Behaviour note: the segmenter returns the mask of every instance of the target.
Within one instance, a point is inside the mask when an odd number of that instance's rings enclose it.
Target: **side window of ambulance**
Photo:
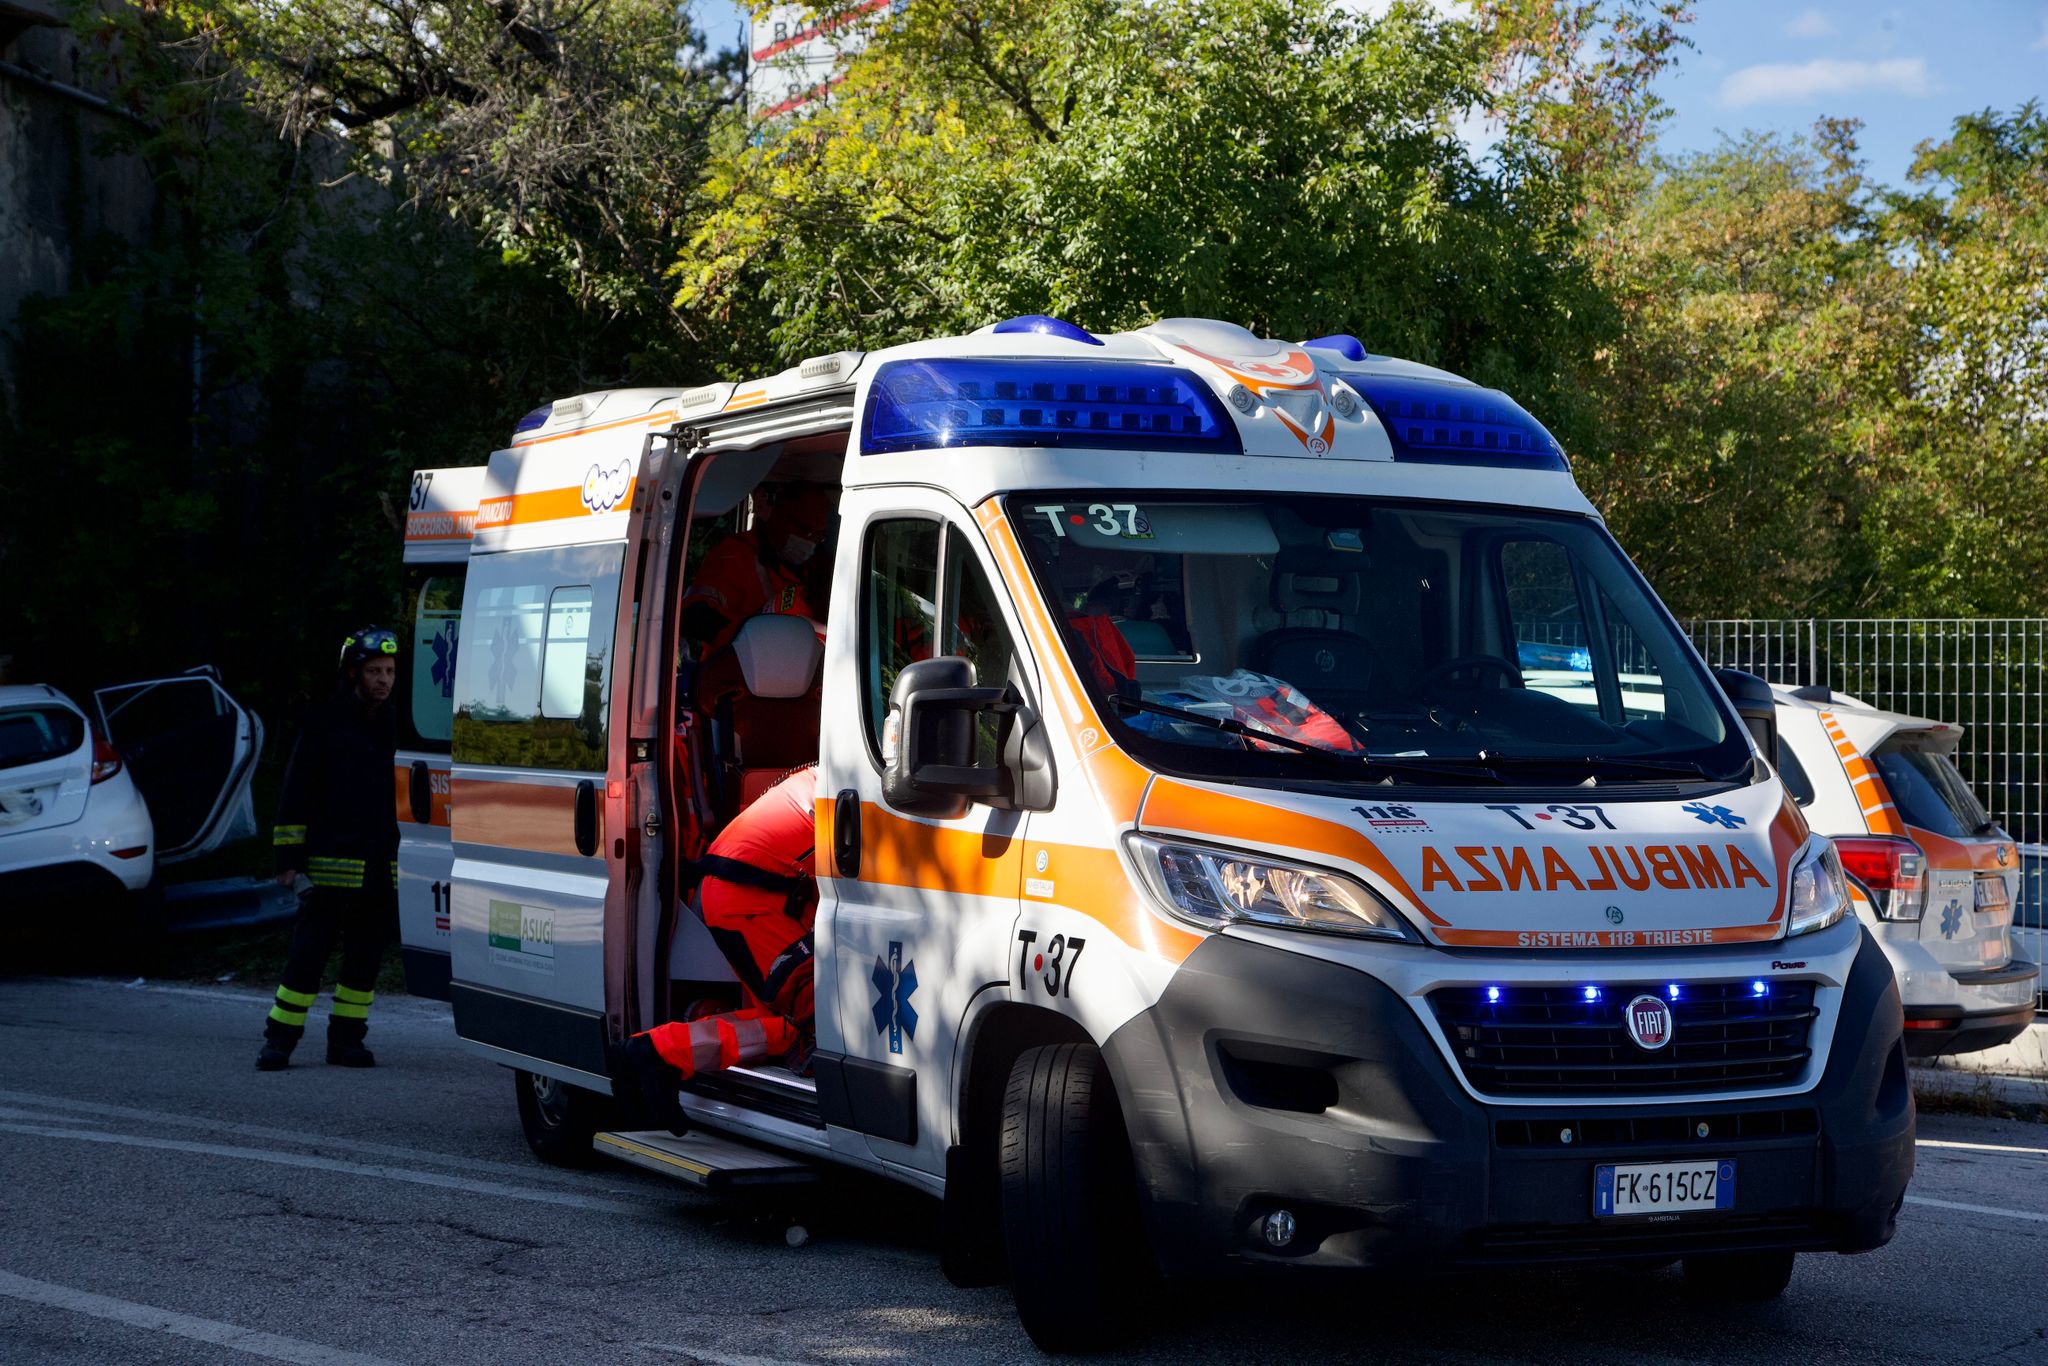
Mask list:
[[[591,772],[604,770],[607,721],[605,695],[614,668],[611,653],[622,551],[616,544],[494,554],[473,558],[465,598],[465,628],[456,669],[453,747],[458,762]]]
[[[1010,680],[1016,649],[1002,618],[1000,606],[971,544],[957,528],[948,528],[943,589],[940,601],[945,615],[941,630],[942,654],[962,656],[975,666],[977,686],[1000,687]],[[985,714],[978,724],[976,765],[992,765],[999,762],[1000,718]]]
[[[1517,665],[1528,688],[1549,694],[1593,714],[1598,712],[1589,635],[1569,554],[1558,542],[1546,540],[1514,540],[1500,546],[1499,565]]]
[[[413,743],[445,753],[452,737],[455,687],[465,575],[462,565],[427,570],[413,585],[407,715]]]
[[[896,677],[906,664],[933,656],[938,590],[939,522],[921,517],[880,520],[869,527],[861,565],[861,653],[865,668],[863,707],[870,750],[879,763],[881,726]]]

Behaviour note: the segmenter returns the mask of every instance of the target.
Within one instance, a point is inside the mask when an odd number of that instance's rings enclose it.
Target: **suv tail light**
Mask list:
[[[92,784],[97,784],[121,773],[123,761],[117,750],[106,739],[95,736],[90,778]]]
[[[1887,836],[1839,838],[1834,841],[1846,874],[1860,882],[1872,895],[1877,914],[1883,919],[1895,921],[1918,921],[1922,915],[1925,887],[1925,861],[1921,850],[1911,840]]]

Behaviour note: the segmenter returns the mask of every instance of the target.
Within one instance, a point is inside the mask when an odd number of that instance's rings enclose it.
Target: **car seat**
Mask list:
[[[704,663],[697,686],[697,709],[710,723],[721,823],[766,791],[783,773],[818,759],[821,712],[820,670],[823,648],[816,625],[802,616],[765,614],[748,619],[728,644]]]
[[[1246,655],[1246,667],[1291,683],[1324,710],[1352,715],[1366,708],[1374,651],[1368,639],[1342,627],[1347,618],[1355,619],[1363,604],[1362,556],[1323,551],[1320,547],[1287,547],[1276,556],[1269,587],[1269,602],[1286,624],[1257,637]]]

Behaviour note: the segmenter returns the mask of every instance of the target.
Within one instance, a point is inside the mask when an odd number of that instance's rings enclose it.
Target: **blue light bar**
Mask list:
[[[1105,344],[1100,339],[1074,323],[1056,317],[1041,315],[1023,315],[998,322],[991,330],[995,334],[1030,333],[1051,336],[1098,346]]]
[[[1562,448],[1541,424],[1509,397],[1498,391],[1419,378],[1346,374],[1345,379],[1359,391],[1386,428],[1397,460],[1569,471]]]
[[[514,438],[543,427],[551,416],[552,402],[532,410],[518,421],[514,429]]]
[[[1093,447],[1240,454],[1243,448],[1236,427],[1213,392],[1191,372],[1169,365],[1146,362],[997,358],[938,358],[889,362],[878,371],[871,387],[860,449],[866,454],[976,445]]]
[[[1332,350],[1355,362],[1362,362],[1368,358],[1367,350],[1359,339],[1349,334],[1332,334],[1301,342],[1302,347]]]

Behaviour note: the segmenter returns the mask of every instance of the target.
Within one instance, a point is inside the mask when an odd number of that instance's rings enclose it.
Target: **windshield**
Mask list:
[[[1077,670],[1124,743],[1159,768],[1205,776],[1297,779],[1352,770],[1365,781],[1504,783],[1731,780],[1742,775],[1750,754],[1701,664],[1601,526],[1590,518],[1448,504],[1303,494],[1204,495],[1030,493],[1007,500],[1041,587],[1057,608]]]

